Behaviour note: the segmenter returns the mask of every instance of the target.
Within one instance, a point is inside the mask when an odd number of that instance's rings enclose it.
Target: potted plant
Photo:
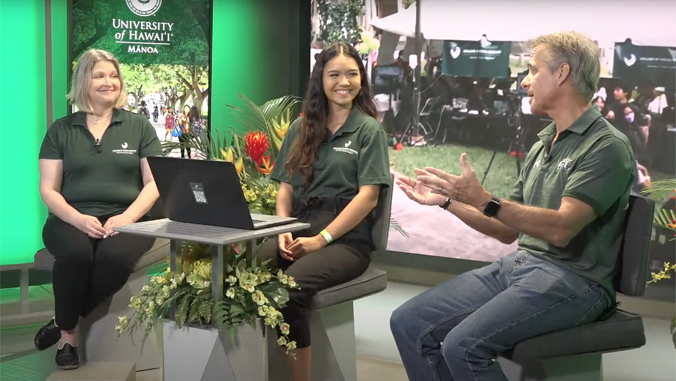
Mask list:
[[[642,193],[653,199],[659,203],[663,203],[666,198],[670,196],[672,199],[676,199],[676,179],[668,179],[651,183],[650,187],[645,189]],[[655,215],[654,220],[654,225],[667,230],[676,231],[676,210],[672,209],[660,208]],[[676,272],[676,257],[673,262],[665,262],[663,268],[659,273],[651,272],[652,279],[647,284],[652,284],[665,279],[671,279],[672,274]],[[676,346],[676,316],[671,322],[671,333],[675,348]],[[676,233],[675,237],[670,240],[676,239]]]

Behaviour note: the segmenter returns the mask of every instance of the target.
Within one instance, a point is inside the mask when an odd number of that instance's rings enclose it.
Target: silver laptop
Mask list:
[[[160,201],[164,207],[167,218],[173,221],[240,229],[248,230],[261,229],[295,222],[297,218],[289,217],[283,217],[250,213],[241,186],[240,180],[233,163],[221,161],[195,160],[165,157],[148,157],[148,162],[160,195]]]

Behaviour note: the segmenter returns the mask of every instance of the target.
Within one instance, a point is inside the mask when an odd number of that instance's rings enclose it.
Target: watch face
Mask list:
[[[487,204],[485,208],[484,213],[486,216],[492,217],[496,215],[500,207],[500,205],[499,201],[494,198]]]

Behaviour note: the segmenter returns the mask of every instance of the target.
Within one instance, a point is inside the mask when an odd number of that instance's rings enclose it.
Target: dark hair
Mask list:
[[[317,157],[321,144],[325,141],[327,134],[327,126],[330,110],[329,101],[324,91],[323,80],[324,68],[327,62],[339,55],[343,55],[354,59],[358,66],[361,80],[361,88],[352,103],[352,108],[356,107],[367,115],[375,118],[377,113],[368,77],[361,59],[353,47],[342,42],[329,45],[318,54],[310,79],[302,107],[303,119],[301,120],[297,137],[291,148],[285,167],[289,178],[293,177],[296,171],[300,172],[303,187],[307,188],[313,180],[312,166]]]
[[[199,120],[201,116],[200,117],[200,113],[196,105],[193,105],[190,109],[188,115],[188,117],[191,122],[195,120]]]
[[[634,87],[626,83],[622,82],[617,82],[614,87],[614,89],[622,89],[623,92],[628,96],[630,96],[632,92]]]

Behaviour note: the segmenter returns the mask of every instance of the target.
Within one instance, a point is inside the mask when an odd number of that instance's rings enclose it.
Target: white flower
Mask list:
[[[235,297],[235,289],[233,288],[228,288],[228,290],[226,292],[226,297],[233,298]]]
[[[258,307],[258,312],[260,316],[266,316],[267,314],[267,307],[265,306],[262,306]]]
[[[287,344],[287,341],[285,337],[280,337],[277,342],[279,344],[277,345],[283,346]]]
[[[237,278],[236,277],[231,275],[231,276],[228,277],[227,282],[228,283],[232,286],[233,285],[237,282]]]
[[[141,291],[144,292],[148,292],[150,289],[151,288],[147,285],[145,285],[143,286]]]
[[[290,325],[288,323],[284,323],[280,325],[280,329],[283,335],[288,335],[290,330]]]

